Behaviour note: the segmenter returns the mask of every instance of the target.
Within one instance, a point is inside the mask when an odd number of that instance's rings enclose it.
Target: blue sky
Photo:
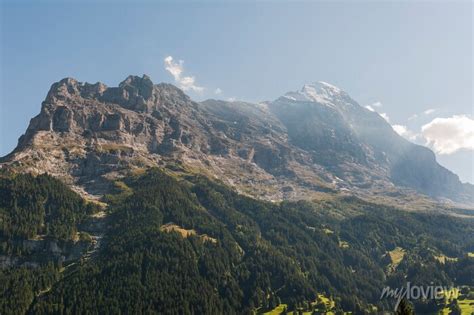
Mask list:
[[[183,59],[181,79],[193,76],[195,86],[202,87],[202,91],[189,89],[187,93],[196,100],[208,98],[234,98],[251,101],[272,100],[290,90],[299,89],[304,83],[321,80],[329,82],[345,90],[363,106],[369,105],[381,114],[385,113],[399,132],[419,143],[428,143],[437,152],[438,160],[466,181],[474,182],[472,141],[473,111],[473,5],[471,1],[457,2],[419,2],[413,1],[391,2],[259,2],[139,2],[11,1],[1,1],[0,156],[13,150],[19,136],[25,131],[30,118],[37,114],[51,84],[65,77],[74,77],[80,81],[101,82],[114,86],[130,74],[149,74],[154,82],[180,83],[165,69],[164,58],[173,56],[173,65]]]

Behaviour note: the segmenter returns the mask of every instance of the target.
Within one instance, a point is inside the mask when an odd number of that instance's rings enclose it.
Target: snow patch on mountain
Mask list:
[[[335,108],[334,99],[339,98],[344,92],[339,88],[326,82],[319,81],[313,83],[305,84],[301,90],[286,93],[283,97],[289,99],[293,101],[302,102],[314,102],[325,105],[331,107]]]

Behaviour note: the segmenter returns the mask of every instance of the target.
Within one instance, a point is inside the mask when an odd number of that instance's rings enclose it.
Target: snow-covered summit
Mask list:
[[[333,106],[334,99],[339,97],[344,92],[339,88],[335,86],[328,83],[322,81],[306,84],[298,91],[290,92],[286,93],[283,97],[294,101],[315,102],[328,105]]]

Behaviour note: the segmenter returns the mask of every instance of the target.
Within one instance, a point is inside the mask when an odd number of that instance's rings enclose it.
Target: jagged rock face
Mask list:
[[[148,153],[156,151],[172,138],[177,124],[168,123],[177,119],[163,103],[170,104],[167,100],[172,98],[174,106],[179,104],[184,109],[181,114],[189,114],[193,106],[190,100],[178,89],[170,85],[154,85],[145,75],[143,78],[129,77],[116,88],[108,88],[102,84],[83,84],[69,78],[53,84],[42,106],[40,114],[32,119],[25,135],[20,138],[18,147],[6,160],[22,164],[28,171],[47,172],[66,179],[72,183],[93,187],[100,192],[106,181],[102,176],[116,172],[120,172],[141,164],[148,166],[156,164],[159,156],[148,156]],[[176,148],[172,144],[167,151],[170,155]]]
[[[271,200],[310,198],[321,192],[350,192],[362,196],[376,196],[382,193],[393,194],[395,184],[410,187],[429,195],[467,201],[464,188],[455,175],[437,164],[431,151],[410,143],[398,136],[386,122],[376,114],[362,108],[343,91],[326,83],[306,85],[301,91],[289,93],[271,103],[259,104],[210,100],[200,103],[194,102],[179,89],[169,84],[154,84],[146,75],[142,77],[130,76],[117,87],[108,87],[102,83],[90,84],[67,78],[53,84],[41,108],[40,114],[32,119],[26,132],[19,140],[18,148],[1,160],[3,167],[38,173],[47,172],[64,180],[80,191],[99,195],[109,192],[114,179],[153,166],[184,167],[187,172],[197,172],[218,178],[247,194]]]
[[[463,185],[459,180],[458,176],[438,164],[432,151],[424,147],[414,144],[399,136],[381,116],[364,108],[350,98],[348,94],[338,88],[324,82],[319,82],[312,84],[307,84],[300,91],[288,93],[270,104],[271,109],[287,128],[292,143],[312,153],[314,159],[337,174],[347,178],[353,170],[362,167],[362,180],[352,180],[353,185],[366,187],[379,177],[398,185],[413,188],[419,192],[436,197],[452,198],[472,203],[474,191],[471,185]],[[347,168],[343,165],[353,162],[359,167],[348,168],[349,174],[343,174]]]
[[[92,84],[84,83],[68,78],[53,84],[41,108],[40,114],[32,119],[26,133],[21,137],[17,148],[2,160],[4,166],[37,173],[47,172],[89,193],[98,195],[106,193],[111,187],[112,179],[152,166],[165,166],[171,164],[181,164],[196,171],[200,170],[234,185],[249,187],[266,198],[280,199],[284,196],[278,187],[289,180],[285,178],[277,178],[277,174],[287,174],[292,155],[299,150],[292,151],[286,140],[283,126],[277,120],[250,104],[210,101],[199,104],[194,102],[180,90],[169,84],[154,85],[147,76],[139,77],[130,76],[117,87],[108,87],[100,83]],[[267,185],[272,185],[273,189],[269,191]]]
[[[307,151],[311,152],[314,158],[318,163],[329,166],[334,165],[338,165],[343,162],[352,160],[357,163],[366,163],[370,152],[359,140],[349,124],[344,118],[338,107],[331,104],[323,98],[314,98],[320,102],[318,103],[312,98],[297,98],[295,93],[288,93],[286,96],[282,97],[271,103],[271,110],[285,125],[288,131],[288,135],[293,143]],[[306,85],[302,90],[304,91],[310,88]]]

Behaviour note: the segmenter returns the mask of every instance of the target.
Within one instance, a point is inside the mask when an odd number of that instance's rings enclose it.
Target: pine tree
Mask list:
[[[407,300],[403,299],[402,299],[397,309],[396,315],[413,315],[415,314],[412,306]]]

